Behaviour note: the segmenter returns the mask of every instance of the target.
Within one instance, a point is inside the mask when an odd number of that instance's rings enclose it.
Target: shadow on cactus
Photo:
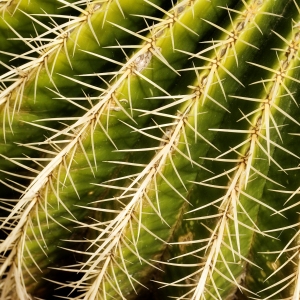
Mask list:
[[[298,208],[300,188],[299,173],[299,85],[300,4],[298,0],[283,1],[269,0],[188,0],[176,1],[148,0],[54,1],[50,3],[41,1],[13,0],[0,2],[1,17],[0,58],[1,151],[0,155],[1,243],[0,287],[1,299],[191,299],[300,299],[299,220]]]

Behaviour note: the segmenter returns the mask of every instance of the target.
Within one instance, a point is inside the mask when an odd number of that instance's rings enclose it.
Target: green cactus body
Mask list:
[[[117,120],[120,119],[127,123],[134,119],[136,114],[131,117],[132,108],[149,109],[153,106],[152,101],[140,102],[140,97],[154,96],[156,91],[152,91],[151,85],[161,92],[171,83],[171,79],[176,73],[169,65],[165,65],[164,60],[168,61],[170,56],[174,61],[177,68],[183,67],[184,60],[178,58],[187,55],[180,53],[173,55],[172,45],[177,39],[162,32],[162,36],[156,42],[155,49],[152,41],[153,37],[147,38],[144,46],[123,67],[119,77],[111,85],[110,91],[104,95],[98,104],[75,123],[73,130],[79,131],[78,135],[71,134],[74,138],[55,158],[53,166],[48,165],[32,183],[18,204],[19,210],[28,206],[27,214],[32,210],[33,217],[28,220],[23,219],[24,225],[20,222],[10,234],[13,239],[8,238],[2,245],[3,251],[13,247],[15,239],[19,239],[18,244],[23,244],[27,254],[24,260],[29,281],[38,276],[41,271],[37,266],[45,259],[44,254],[48,257],[46,264],[56,262],[57,258],[53,258],[51,254],[56,249],[52,247],[46,250],[48,244],[52,245],[52,240],[57,238],[58,232],[55,228],[59,225],[64,228],[65,233],[62,239],[66,239],[71,235],[67,230],[69,221],[64,217],[65,212],[73,218],[81,220],[89,211],[80,209],[70,212],[65,198],[70,201],[72,208],[80,199],[80,204],[83,205],[103,193],[102,189],[96,188],[96,192],[88,186],[79,187],[80,182],[85,182],[89,176],[91,183],[96,176],[98,181],[104,181],[113,172],[104,161],[109,160],[112,150],[132,147],[136,138],[133,134],[128,135],[132,129],[128,126],[125,126]],[[151,75],[152,71],[144,70],[145,75],[138,75],[144,67],[140,67],[140,59],[153,56],[152,66],[161,69],[162,74],[168,74],[168,81],[157,74]],[[103,150],[99,152],[101,161],[99,161],[94,147],[95,143],[100,145]],[[17,233],[23,225],[27,227],[26,234],[20,238]],[[114,155],[114,159],[124,160],[128,154],[121,152],[118,156]],[[186,42],[187,47],[183,50],[192,51],[195,46]],[[178,33],[178,38],[190,40],[190,35],[184,35]],[[167,31],[166,24],[154,33],[155,40],[158,31]],[[54,205],[61,208],[62,212],[56,209],[51,214],[50,211]],[[71,164],[72,160],[76,161],[75,176]],[[140,82],[139,76],[152,78]],[[159,50],[162,43],[166,44],[160,54]],[[62,181],[62,192],[57,188]],[[77,171],[87,168],[87,173]],[[191,20],[191,8],[187,20]],[[64,159],[68,153],[72,159]],[[135,94],[131,95],[131,89],[135,89]],[[16,209],[9,217],[18,213]],[[15,254],[12,249],[11,260]],[[18,255],[15,259],[20,265]],[[179,24],[183,29],[185,34],[185,27]],[[191,35],[198,37],[193,31]],[[92,165],[96,163],[96,171]],[[142,118],[139,125],[143,126]],[[136,92],[137,86],[141,92]],[[97,123],[101,124],[97,130]],[[37,148],[31,144],[30,148]],[[43,231],[41,224],[45,224]],[[64,260],[60,256],[58,260]],[[158,57],[155,62],[155,55]],[[47,153],[52,153],[46,149]],[[88,133],[91,137],[87,138]]]
[[[24,63],[26,59],[22,61],[22,58],[17,56],[33,49],[19,39],[24,35],[31,36],[35,36],[39,32],[40,34],[45,32],[45,29],[36,22],[34,27],[32,24],[32,20],[24,15],[24,13],[29,14],[55,14],[59,10],[61,14],[72,15],[76,15],[76,10],[74,11],[70,5],[62,8],[63,4],[58,1],[49,2],[51,1],[20,1],[16,0],[14,1],[0,1],[6,3],[0,4],[0,12],[2,17],[0,20],[1,35],[0,39],[1,47],[0,57],[1,61],[1,74],[5,72],[5,67],[10,64],[9,61],[12,58],[20,60],[19,65],[21,61]],[[61,24],[61,21],[57,20],[57,24]],[[43,19],[39,19],[40,23]]]
[[[220,244],[217,248],[217,241],[214,241],[215,244],[210,244],[210,249],[208,245],[201,247],[199,251],[204,249],[209,250],[211,255],[206,254],[209,260],[205,263],[209,266],[212,260],[218,257],[221,263],[217,263],[215,267],[216,271],[212,271],[208,266],[206,275],[209,279],[210,271],[216,277],[211,285],[212,289],[211,291],[206,289],[203,284],[208,280],[203,278],[205,272],[202,273],[202,277],[199,276],[199,284],[192,299],[198,299],[198,295],[196,293],[200,294],[205,293],[206,295],[219,293],[221,298],[226,298],[236,290],[236,286],[243,275],[243,268],[241,265],[240,258],[236,258],[239,254],[247,257],[250,246],[249,243],[252,239],[252,235],[255,229],[251,228],[250,231],[245,230],[245,226],[254,226],[250,221],[256,218],[257,210],[257,206],[255,209],[255,203],[252,203],[252,199],[260,198],[258,184],[258,180],[248,183],[248,185],[254,184],[256,188],[252,188],[256,193],[248,196],[247,192],[243,191],[243,181],[248,181],[246,170],[247,170],[246,164],[243,157],[237,157],[235,161],[232,157],[228,162],[231,163],[238,162],[237,166],[232,168],[230,173],[224,172],[223,175],[234,174],[234,178],[231,183],[228,183],[228,189],[226,192],[224,197],[219,198],[218,202],[222,202],[224,207],[220,209],[220,211],[213,214],[211,218],[216,217],[220,220],[219,221],[214,228],[209,229],[217,234],[219,229],[221,236],[226,236],[226,230],[230,231],[231,233],[237,231],[236,236],[240,237],[237,239],[231,238],[224,241],[227,244],[224,250]],[[179,232],[177,237],[175,237],[175,244],[179,244],[176,255],[173,254],[172,248],[168,250],[168,255],[177,256],[178,254],[178,260],[177,264],[181,264],[183,267],[185,264],[202,265],[206,264],[202,261],[193,260],[189,256],[182,263],[182,247],[180,241],[187,239],[186,244],[189,245],[191,236],[200,243],[202,237],[207,244],[207,240],[202,236],[204,227],[197,228],[195,224],[195,220],[205,219],[205,215],[201,215],[201,217],[190,218],[191,222],[191,228],[188,222],[185,229],[179,228]],[[234,52],[243,54],[246,61],[247,59],[246,55],[247,51],[242,51],[241,45],[243,48],[247,43],[253,45],[260,46],[254,43],[258,40],[254,33],[246,27],[244,27],[245,34],[237,29],[242,23],[241,17],[239,16],[233,27],[240,35],[237,39]],[[174,281],[180,286],[185,286],[185,284],[188,288],[198,275],[197,273],[185,274],[185,276],[182,274],[177,275],[177,272],[172,270],[164,276],[169,279],[175,275],[177,280],[181,282]],[[228,54],[228,63],[224,62],[223,68],[219,67],[221,73],[224,66],[229,74],[229,72],[237,77],[239,71],[243,72],[243,67],[239,64],[239,69],[235,71],[235,61],[233,65],[231,62],[235,60],[240,61],[239,56],[236,56]],[[249,137],[248,131],[244,142],[240,145],[243,146],[245,153],[250,152],[254,152],[254,150],[249,151],[249,143],[252,148],[252,141]],[[253,16],[252,25],[250,22],[249,27],[250,29],[255,21],[257,26],[261,27],[260,24],[264,24],[266,21],[263,16],[262,18],[254,18],[254,14]],[[248,215],[242,215],[240,220],[236,211],[234,215],[234,210],[237,210],[239,204],[244,212],[249,211]],[[228,284],[228,282],[224,281],[224,277],[220,277],[220,273],[222,273],[230,280],[231,275],[238,279],[235,281],[232,280],[232,285]],[[211,128],[216,128],[215,124],[210,124],[208,120],[206,120],[198,127],[204,129],[206,125]],[[265,4],[263,11],[267,12],[269,4],[269,10],[274,12],[273,6],[270,2]],[[233,83],[228,83],[227,91],[229,95],[234,92]],[[194,206],[199,207],[201,196],[195,197],[195,202],[191,201]],[[215,96],[215,90],[214,90],[208,94],[214,99],[220,99],[220,96]],[[255,6],[258,2],[254,2],[248,5],[248,11]],[[228,100],[228,105],[230,106],[234,104],[235,99],[232,98]],[[232,201],[233,208],[226,208],[229,201]],[[219,292],[215,289],[218,288],[223,280],[224,284]],[[233,266],[232,268],[225,263],[233,259],[231,263]],[[255,157],[251,164],[255,169]],[[196,255],[195,249],[191,250],[192,255]],[[229,245],[234,246],[229,252],[228,249]],[[226,53],[223,48],[219,53]],[[203,181],[204,186],[208,181],[207,179]],[[233,32],[235,31],[229,28],[228,32]],[[259,12],[260,6],[257,6],[257,12]],[[244,12],[245,19],[247,19],[247,14]],[[219,79],[223,77],[219,72]],[[217,178],[221,175],[213,176],[213,178]],[[204,111],[210,109],[204,107]],[[201,207],[192,211],[196,211],[203,207]],[[232,92],[230,92],[230,87],[233,88]],[[254,29],[260,34],[257,28]],[[235,221],[231,225],[231,220]],[[269,31],[265,26],[266,32]],[[212,204],[216,205],[215,200]],[[180,275],[183,279],[180,281]],[[205,70],[203,73],[208,74]],[[227,103],[223,104],[227,107]],[[223,130],[229,132],[231,130]],[[215,161],[219,159],[211,159]],[[226,189],[225,185],[222,189]],[[238,190],[242,187],[242,191]],[[244,227],[240,227],[242,223]],[[199,232],[199,236],[195,233]],[[248,240],[247,242],[246,236],[248,236]],[[221,162],[224,159],[220,158]],[[260,162],[260,169],[262,165]],[[211,78],[209,75],[207,78]],[[246,145],[245,142],[249,142]],[[268,160],[266,162],[268,166]],[[224,209],[226,213],[224,215]],[[191,294],[191,290],[188,294]],[[216,119],[215,115],[214,122]],[[219,167],[218,169],[223,169]],[[263,188],[264,181],[262,185]]]
[[[82,112],[90,103],[82,105],[82,101],[72,100],[83,92],[87,94],[96,89],[100,93],[104,89],[94,86],[99,84],[95,80],[91,86],[92,78],[88,77],[83,86],[78,83],[78,75],[97,72],[103,68],[110,68],[108,60],[114,56],[123,56],[119,49],[109,50],[104,47],[117,44],[116,40],[123,43],[127,39],[131,40],[131,35],[108,22],[112,22],[136,31],[142,28],[142,21],[137,18],[131,18],[127,12],[129,2],[127,0],[124,8],[120,10],[118,3],[109,4],[96,2],[88,5],[86,10],[80,9],[82,15],[72,18],[62,25],[54,32],[55,38],[50,39],[49,43],[31,51],[26,56],[30,56],[31,52],[37,52],[40,56],[6,72],[0,77],[4,85],[14,82],[0,93],[1,113],[3,124],[1,134],[1,142],[5,144],[0,154],[5,157],[20,157],[24,154],[33,157],[40,155],[31,147],[15,147],[16,142],[20,145],[32,142],[37,142],[37,136],[43,141],[43,136],[49,136],[48,122],[43,119],[65,116],[74,117]],[[138,4],[135,1],[134,10],[129,13],[144,13],[148,9],[151,13],[156,9],[150,5]],[[46,32],[30,40],[31,44],[37,43],[44,38],[50,38],[54,30],[47,25]],[[7,159],[1,158],[1,167],[3,171],[14,173],[14,165]],[[83,51],[89,51],[99,55],[104,55],[108,59],[95,62],[95,56],[91,56],[90,61],[84,61],[87,54]],[[1,179],[7,178],[7,174],[1,173]],[[37,122],[34,127],[28,123]],[[74,78],[73,82],[68,78]],[[81,36],[85,37],[82,41]],[[127,17],[123,16],[124,12]]]
[[[37,1],[3,1],[0,40],[1,55],[0,98],[2,125],[0,174],[1,190],[0,299],[123,299],[246,299],[300,299],[299,222],[299,125],[299,1],[254,0],[242,1],[227,0],[163,1],[156,0],[54,1],[50,7]],[[16,58],[8,63],[7,57]]]

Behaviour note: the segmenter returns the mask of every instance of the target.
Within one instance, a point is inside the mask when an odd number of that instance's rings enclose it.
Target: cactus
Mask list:
[[[16,0],[0,1],[0,113],[2,124],[0,134],[0,188],[1,194],[0,299],[169,299],[300,299],[299,215],[298,211],[299,179],[299,86],[300,2],[296,0],[183,0],[173,1],[151,0],[38,1]]]

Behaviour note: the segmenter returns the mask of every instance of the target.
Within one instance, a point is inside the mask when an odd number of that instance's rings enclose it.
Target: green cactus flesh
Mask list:
[[[300,0],[244,0],[136,0],[52,1],[0,0],[0,114],[2,122],[0,133],[0,299],[170,299],[290,299],[300,299],[300,220],[298,211],[300,187],[299,107],[300,85]]]

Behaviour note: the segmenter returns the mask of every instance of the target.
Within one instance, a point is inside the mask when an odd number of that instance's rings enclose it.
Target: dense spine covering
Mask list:
[[[164,299],[171,297],[178,299],[300,299],[299,221],[298,208],[300,151],[297,142],[299,135],[299,22],[300,10],[298,1],[252,0],[183,0],[178,2],[153,0],[54,1],[49,7],[44,1],[0,1],[1,18],[0,95],[2,130],[0,134],[1,232],[0,299],[49,299],[56,296],[66,299]]]

